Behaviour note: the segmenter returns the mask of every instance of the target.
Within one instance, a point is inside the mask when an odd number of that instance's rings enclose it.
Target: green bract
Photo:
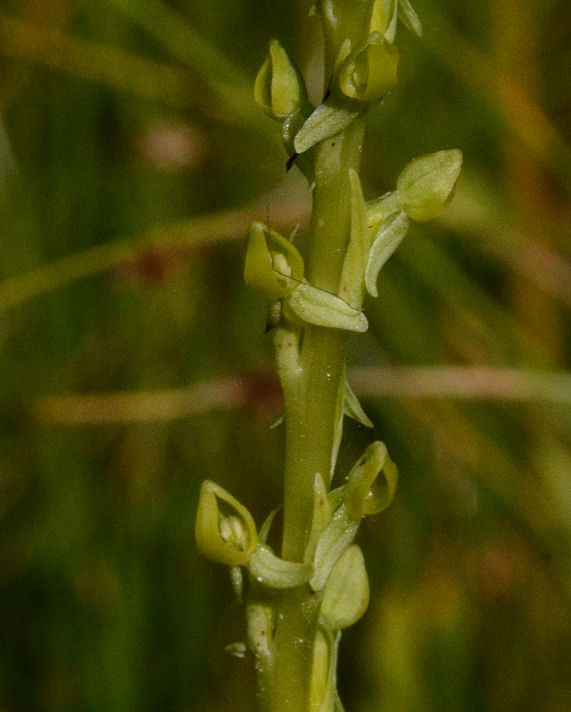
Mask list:
[[[314,559],[314,571],[309,583],[315,592],[322,589],[326,583],[331,571],[344,551],[353,541],[360,523],[360,519],[352,516],[347,511],[346,507],[343,503],[335,512],[328,525],[320,536],[316,549]]]
[[[336,465],[338,452],[342,438],[344,416],[350,417],[366,427],[373,427],[373,424],[363,410],[356,396],[350,387],[344,375],[340,380],[337,393],[334,426],[334,438],[333,442],[330,472],[330,479],[332,479]]]
[[[237,566],[245,563],[256,546],[258,541],[256,527],[252,517],[246,508],[224,489],[210,480],[202,482],[195,528],[195,536],[197,545],[201,552],[214,561],[232,566]]]
[[[341,631],[332,632],[323,627],[317,627],[313,643],[313,658],[311,662],[311,674],[309,708],[313,712],[344,712],[344,708],[337,693],[337,678],[336,674],[339,644],[341,636]]]
[[[318,472],[314,479],[314,496],[312,522],[309,538],[306,547],[303,560],[307,563],[312,563],[318,541],[321,534],[331,519],[331,509],[328,499],[326,486],[321,476]]]
[[[332,444],[330,466],[328,482],[332,480],[336,466],[339,449],[341,443],[343,430],[345,391],[344,385],[345,381],[345,365],[343,365],[343,378],[339,378],[335,402],[335,409],[333,425],[333,440]]]
[[[361,517],[378,513],[384,510],[391,502],[395,492],[398,480],[398,470],[388,455],[386,446],[381,441],[375,441],[368,446],[361,457],[350,471],[345,491],[345,505],[348,515],[355,517]]]
[[[356,172],[351,169],[349,173],[351,220],[349,242],[344,259],[339,291],[340,296],[353,306],[362,307],[365,291],[364,280],[364,274],[369,252],[370,242],[369,233],[367,225],[367,208],[363,195],[359,178]]]
[[[366,427],[371,428],[373,427],[373,423],[366,414],[352,389],[347,381],[345,379],[344,386],[344,402],[343,404],[344,414]]]
[[[324,591],[320,614],[325,624],[333,630],[344,628],[354,624],[366,611],[369,600],[369,585],[363,555],[360,548],[355,545],[351,545],[345,550],[332,569]]]
[[[377,298],[378,294],[376,285],[377,277],[380,270],[397,248],[407,232],[409,224],[408,217],[404,211],[397,211],[386,218],[382,221],[378,229],[369,253],[365,274],[365,283],[368,293]]]
[[[306,102],[305,86],[301,76],[289,57],[285,50],[277,40],[272,40],[265,60],[256,78],[254,88],[254,96],[258,105],[266,114],[278,120],[282,120],[292,114]]]
[[[411,219],[418,221],[427,221],[433,219],[441,213],[450,199],[455,185],[460,173],[462,162],[462,152],[457,149],[440,151],[417,158],[410,162],[401,173],[397,182],[397,191],[403,208]]]
[[[295,151],[299,154],[304,153],[318,143],[335,135],[349,126],[359,114],[361,107],[353,102],[333,102],[324,103],[317,107],[300,128],[295,137],[294,142]]]

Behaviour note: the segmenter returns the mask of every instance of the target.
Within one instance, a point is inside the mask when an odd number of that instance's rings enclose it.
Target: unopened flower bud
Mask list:
[[[371,102],[381,99],[396,86],[397,78],[398,52],[395,47],[377,32],[373,32],[369,37],[365,46],[361,46],[346,59],[341,68],[339,76],[339,86],[345,96],[364,102]]]
[[[250,227],[244,271],[244,279],[247,285],[259,292],[269,299],[278,299],[287,295],[295,289],[303,278],[304,272],[304,264],[302,256],[292,243],[275,231],[260,222],[255,221]]]
[[[428,221],[438,216],[443,210],[451,198],[456,183],[460,173],[462,162],[462,152],[456,149],[435,152],[415,159],[405,166],[397,181],[397,190],[402,207],[411,219],[418,221]]]
[[[378,513],[384,510],[390,503],[394,495],[398,480],[398,471],[395,465],[389,457],[386,446],[381,441],[375,441],[368,447],[349,473],[345,494],[345,505],[348,514],[354,517],[361,517]]]
[[[302,77],[292,62],[285,50],[277,40],[272,40],[265,60],[256,78],[254,88],[254,95],[256,102],[261,109],[274,119],[282,120],[295,112],[306,100],[306,92]]]

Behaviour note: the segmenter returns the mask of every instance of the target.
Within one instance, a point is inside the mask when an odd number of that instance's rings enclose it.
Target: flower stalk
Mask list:
[[[442,151],[415,160],[403,169],[394,191],[366,203],[359,179],[365,116],[396,84],[398,56],[394,43],[398,19],[419,35],[421,24],[408,0],[321,0],[316,4],[325,39],[324,58],[326,95],[319,107],[310,106],[301,74],[279,41],[273,40],[255,83],[254,96],[261,110],[280,123],[289,167],[295,163],[306,176],[313,192],[313,210],[305,255],[290,240],[257,221],[251,226],[244,272],[245,282],[268,300],[268,325],[272,331],[278,374],[284,394],[286,438],[282,544],[280,553],[273,552],[266,541],[275,511],[258,532],[246,508],[214,483],[203,484],[196,528],[196,541],[204,554],[231,567],[231,579],[239,601],[246,603],[247,642],[235,650],[248,650],[254,659],[259,683],[259,701],[262,712],[341,712],[343,708],[336,689],[337,653],[342,629],[356,622],[368,608],[369,588],[363,556],[354,540],[363,517],[385,510],[394,496],[399,473],[382,442],[372,442],[348,473],[346,484],[332,489],[344,415],[354,418],[368,428],[372,425],[345,380],[345,351],[349,335],[367,330],[368,322],[362,310],[366,294],[376,297],[378,273],[406,235],[410,220],[430,220],[447,205],[459,173],[462,159],[460,151]]]

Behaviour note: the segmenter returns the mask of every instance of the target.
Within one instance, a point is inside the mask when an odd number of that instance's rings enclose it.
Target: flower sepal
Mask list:
[[[257,220],[250,225],[244,271],[244,279],[246,284],[269,299],[274,300],[284,297],[292,292],[303,278],[304,272],[304,262],[302,256],[292,243],[277,232]]]
[[[258,538],[255,523],[249,511],[235,498],[223,488],[209,480],[205,480],[201,487],[195,527],[195,537],[198,548],[202,553],[213,561],[235,567],[245,564],[258,544]]]

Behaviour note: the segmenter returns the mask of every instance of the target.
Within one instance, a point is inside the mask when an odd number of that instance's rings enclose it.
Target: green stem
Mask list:
[[[282,554],[285,559],[302,561],[312,516],[314,479],[317,472],[329,484],[334,438],[337,396],[343,372],[347,333],[340,330],[307,325],[299,333],[289,329],[278,329],[275,338],[279,374],[284,392],[286,411],[286,449],[283,540]],[[349,168],[359,169],[363,132],[362,122],[358,120],[344,132],[322,143],[316,148],[314,202],[307,266],[308,279],[315,286],[337,294],[350,227]],[[274,643],[274,666],[271,678],[271,694],[264,695],[266,712],[310,712],[310,681],[318,599],[307,586],[283,595],[278,605]]]
[[[313,503],[313,491],[315,476],[319,473],[327,484],[329,480],[335,425],[336,400],[344,362],[346,335],[341,331],[309,326],[304,332],[300,361],[301,365],[299,382],[288,402],[286,396],[286,452],[284,498],[284,528],[282,552],[283,557],[292,560],[302,560],[311,522]]]
[[[295,373],[278,368],[284,391],[286,411],[286,445],[283,556],[293,560],[302,559],[312,514],[314,477],[318,472],[327,484],[329,480],[335,425],[336,400],[344,362],[347,333],[339,330],[307,325],[300,338],[300,355]],[[313,213],[307,263],[308,278],[312,285],[337,294],[344,257],[349,235],[350,207],[348,172],[350,168],[359,169],[363,131],[362,121],[357,121],[348,130],[317,146]]]

